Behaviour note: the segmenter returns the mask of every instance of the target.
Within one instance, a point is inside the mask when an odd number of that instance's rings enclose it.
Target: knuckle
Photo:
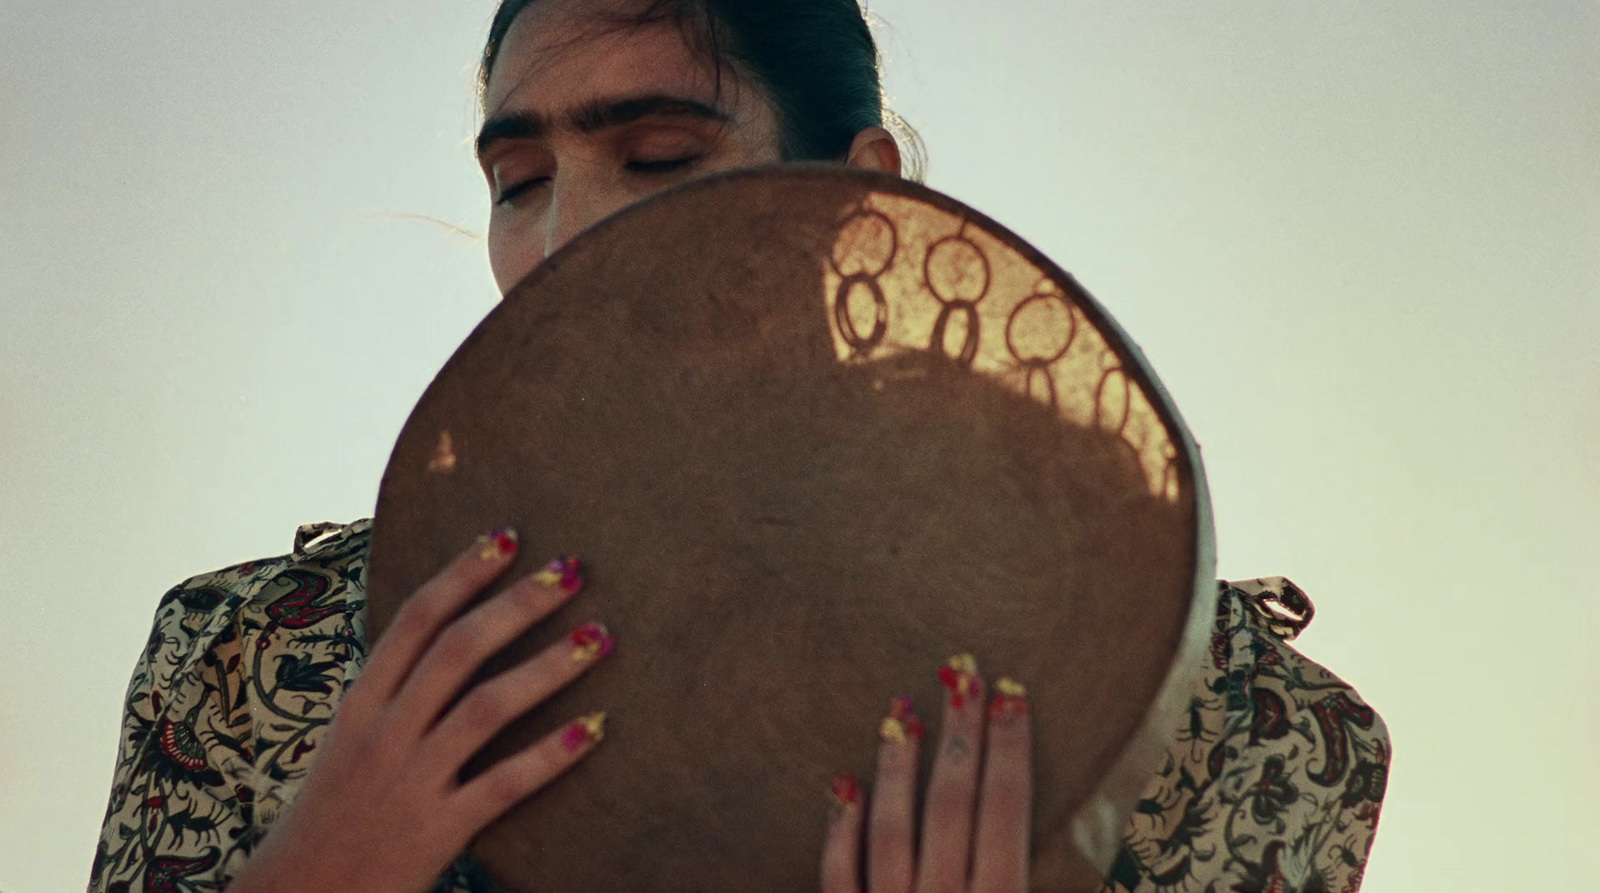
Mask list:
[[[375,701],[376,696],[370,686],[357,685],[350,688],[340,704],[330,729],[350,730],[347,734],[352,734],[357,730],[367,728],[376,718],[379,706]]]
[[[396,616],[390,631],[390,637],[395,637],[397,633],[404,635],[420,635],[433,628],[443,619],[442,610],[437,598],[430,597],[430,593],[425,589],[418,592],[404,602]]]
[[[530,794],[538,787],[539,774],[537,765],[527,760],[513,759],[496,768],[486,780],[484,796],[497,811],[503,811],[510,808]]]
[[[1029,798],[1029,790],[1025,782],[1010,778],[993,778],[986,781],[985,788],[986,794],[991,802],[1004,809],[1012,810],[1026,803]]]
[[[528,660],[521,666],[520,671],[530,679],[559,686],[564,685],[581,675],[590,665],[596,662],[596,658],[575,657],[576,647],[564,639],[549,646]]]
[[[558,606],[558,602],[547,589],[526,578],[509,586],[495,596],[492,601],[508,618],[517,622],[525,622],[533,618],[542,617]]]
[[[913,818],[912,810],[907,805],[878,803],[871,819],[873,826],[883,828],[897,828],[910,825]]]
[[[479,644],[483,638],[482,625],[469,618],[463,618],[446,628],[435,640],[433,650],[440,665],[447,667],[458,667],[464,665],[475,665],[484,657]]]
[[[1028,774],[1030,766],[1026,751],[1013,746],[1007,746],[997,742],[990,747],[985,756],[986,772],[999,778],[1011,779]]]
[[[910,748],[886,743],[880,750],[878,765],[878,772],[880,780],[896,783],[905,783],[915,775],[917,767],[915,755]]]
[[[926,807],[930,812],[940,813],[957,810],[970,803],[973,793],[973,786],[956,779],[937,779],[929,784],[926,795]]]
[[[475,731],[481,731],[498,728],[511,718],[514,706],[501,688],[487,684],[473,689],[460,703],[456,709],[468,727]]]

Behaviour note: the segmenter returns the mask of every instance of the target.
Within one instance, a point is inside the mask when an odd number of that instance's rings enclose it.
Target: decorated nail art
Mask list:
[[[569,637],[572,647],[571,657],[573,661],[591,661],[607,655],[614,649],[615,642],[605,626],[598,622],[588,622],[574,629]]]
[[[835,816],[841,815],[845,812],[859,807],[862,799],[861,790],[856,778],[852,774],[846,773],[834,777],[831,782],[829,791],[831,799],[830,810]]]
[[[995,682],[995,694],[989,706],[989,715],[992,720],[1003,721],[1028,712],[1028,705],[1025,686],[1009,678],[1001,678]]]
[[[583,587],[582,561],[576,556],[558,556],[534,575],[534,580],[544,585],[557,587],[567,594],[573,594]]]
[[[924,735],[924,726],[922,720],[915,714],[911,699],[901,694],[892,699],[890,712],[880,725],[880,738],[886,742],[902,744],[910,740],[920,741]]]
[[[516,531],[509,527],[503,527],[479,536],[476,542],[479,548],[478,556],[483,560],[493,560],[514,554],[518,547],[518,540]]]
[[[980,684],[977,665],[974,656],[964,653],[951,658],[939,669],[939,683],[950,692],[950,704],[956,709],[962,709],[970,698],[976,697],[980,691]]]
[[[576,751],[590,744],[603,740],[606,712],[598,712],[580,718],[569,724],[562,732],[560,742],[563,748],[570,752]]]

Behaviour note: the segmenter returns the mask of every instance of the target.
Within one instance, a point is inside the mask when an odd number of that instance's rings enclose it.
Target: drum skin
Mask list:
[[[1007,674],[1028,683],[1035,729],[1034,889],[1095,889],[1114,855],[1123,825],[1181,722],[1202,661],[1215,602],[1213,527],[1197,449],[1149,366],[1102,308],[1066,273],[1007,230],[957,202],[909,181],[835,167],[787,166],[700,179],[638,204],[575,239],[510,292],[441,370],[407,420],[382,481],[369,570],[368,632],[377,643],[403,601],[480,531],[512,523],[523,543],[509,582],[559,553],[581,553],[589,575],[585,593],[485,665],[479,680],[520,662],[588,619],[602,619],[619,640],[617,653],[505,730],[474,759],[469,775],[592,709],[609,712],[607,739],[591,756],[480,835],[472,849],[505,890],[816,890],[827,780],[841,770],[872,778],[878,721],[892,696],[909,693],[932,719],[942,696],[934,671],[952,653],[973,652],[989,678]]]

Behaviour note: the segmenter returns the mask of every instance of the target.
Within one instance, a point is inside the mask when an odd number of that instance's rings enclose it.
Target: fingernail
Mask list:
[[[989,705],[989,716],[992,720],[1003,722],[1016,716],[1026,714],[1029,708],[1026,696],[1026,687],[1006,676],[995,682],[995,694]]]
[[[890,712],[880,725],[880,739],[886,742],[904,744],[909,740],[920,741],[924,735],[924,726],[922,720],[915,714],[910,697],[902,695],[892,699]]]
[[[858,807],[861,802],[861,790],[856,778],[852,774],[846,773],[835,776],[830,783],[830,793],[833,807],[839,810],[846,810]]]
[[[962,709],[970,698],[976,697],[980,693],[981,688],[976,661],[972,654],[964,653],[950,658],[939,670],[939,683],[950,692],[950,705],[956,709]]]
[[[479,548],[478,557],[483,560],[493,560],[514,554],[518,547],[518,534],[512,527],[506,526],[489,532],[478,537],[476,543]]]
[[[576,556],[559,556],[551,560],[543,569],[534,574],[535,581],[547,586],[557,587],[567,594],[575,594],[584,584],[581,560]]]
[[[614,649],[615,641],[603,624],[591,621],[574,629],[570,636],[572,647],[571,660],[576,661],[591,661],[607,655]]]
[[[588,745],[603,740],[606,712],[598,712],[580,718],[570,723],[562,733],[560,740],[562,747],[569,752],[574,752]]]

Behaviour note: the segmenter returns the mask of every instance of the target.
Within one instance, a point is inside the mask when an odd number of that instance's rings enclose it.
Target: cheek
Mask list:
[[[489,266],[502,296],[529,274],[543,257],[543,233],[537,232],[529,219],[532,215],[510,213],[499,209],[491,213],[486,241]]]

